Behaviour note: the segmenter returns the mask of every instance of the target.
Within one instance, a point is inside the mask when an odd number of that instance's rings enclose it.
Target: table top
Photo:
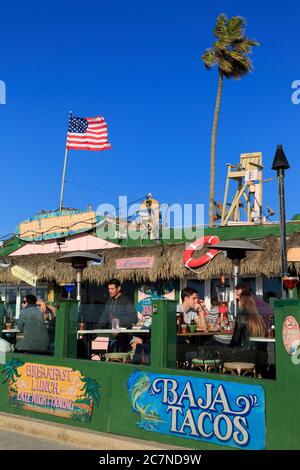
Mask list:
[[[102,334],[123,334],[121,333],[130,334],[149,333],[151,329],[142,328],[140,329],[103,329],[83,330],[77,330],[77,335]]]
[[[271,338],[255,337],[250,337],[250,341],[259,342],[271,343],[275,343],[275,338]]]
[[[10,329],[4,329],[3,328],[2,333],[17,333],[21,331],[17,328],[12,328]]]
[[[226,335],[230,336],[232,335],[232,331],[199,331],[201,332],[197,331],[193,333],[189,332],[183,333],[177,333],[177,336],[207,336],[222,335]]]

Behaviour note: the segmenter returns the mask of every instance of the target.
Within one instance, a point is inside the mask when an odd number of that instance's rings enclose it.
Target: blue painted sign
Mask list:
[[[28,241],[37,241],[50,240],[58,238],[67,237],[88,231],[91,231],[102,219],[102,217],[98,215],[94,211],[90,210],[83,212],[76,210],[70,210],[64,209],[60,211],[51,211],[47,213],[39,214],[23,221],[17,226],[16,233],[21,240]]]
[[[156,374],[135,371],[128,379],[128,390],[132,405],[133,411],[139,415],[138,427],[150,431],[227,446],[251,450],[265,449],[265,397],[262,386],[202,378]]]

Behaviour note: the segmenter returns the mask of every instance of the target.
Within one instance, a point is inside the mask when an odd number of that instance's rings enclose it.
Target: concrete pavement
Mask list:
[[[62,424],[58,424],[46,421],[5,413],[0,413],[0,432],[5,432],[5,429],[19,433],[24,433],[28,436],[33,436],[40,439],[49,439],[57,442],[57,449],[62,449],[73,448],[91,450],[91,449],[98,450],[152,450],[185,449],[183,448],[162,444],[152,441],[148,441],[116,435],[85,430],[71,426]],[[19,447],[13,447],[16,449]]]
[[[7,450],[5,451],[18,450],[43,450],[85,450],[85,448],[72,445],[66,443],[53,440],[46,438],[36,437],[30,434],[26,434],[23,432],[19,432],[8,430],[9,429],[0,428],[0,451]]]

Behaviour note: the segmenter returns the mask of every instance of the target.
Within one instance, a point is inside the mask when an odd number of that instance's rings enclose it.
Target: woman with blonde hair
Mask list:
[[[230,346],[240,346],[245,347],[250,346],[250,337],[264,337],[266,332],[265,328],[265,324],[261,316],[257,311],[255,299],[252,293],[248,292],[245,292],[241,294],[239,301],[239,312],[237,316],[235,326],[230,344]]]

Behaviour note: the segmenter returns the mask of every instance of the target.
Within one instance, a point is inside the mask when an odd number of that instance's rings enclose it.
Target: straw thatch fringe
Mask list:
[[[106,250],[102,253],[105,262],[100,266],[90,266],[83,271],[83,280],[87,280],[102,284],[106,283],[110,278],[115,277],[123,281],[143,282],[148,281],[153,282],[161,280],[182,278],[186,277],[200,279],[207,279],[219,277],[221,275],[232,276],[232,264],[230,260],[226,259],[223,253],[218,254],[210,263],[196,270],[192,271],[184,267],[181,260],[185,247],[184,243],[170,245],[158,244],[153,247],[125,248],[115,248]],[[19,265],[38,277],[39,281],[54,281],[58,283],[75,282],[75,271],[70,265],[56,261],[62,254],[57,253],[44,255],[40,254],[27,256],[10,256],[5,259],[11,263],[9,268],[0,268],[0,283],[22,283],[12,275],[10,269],[14,265]],[[271,277],[280,275],[280,243],[278,238],[272,236],[254,242],[263,247],[264,251],[248,253],[246,259],[241,262],[241,276],[262,276]],[[153,267],[149,269],[137,269],[117,270],[115,260],[122,258],[130,258],[143,256],[153,256],[155,260]],[[287,247],[300,246],[300,233],[295,233],[288,238]],[[292,273],[300,274],[300,263],[289,263],[289,267]],[[198,257],[208,250],[204,248],[194,255]],[[91,253],[100,253],[99,250],[91,250]]]

